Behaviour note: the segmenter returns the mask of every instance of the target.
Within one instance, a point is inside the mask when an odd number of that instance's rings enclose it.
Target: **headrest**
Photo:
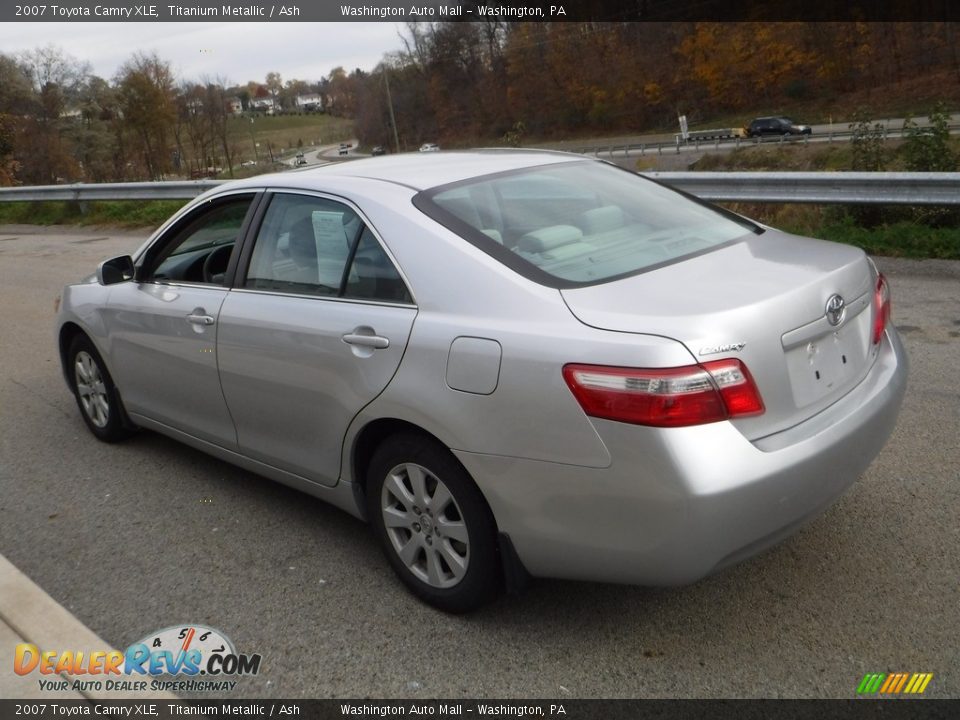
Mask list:
[[[543,228],[526,234],[519,239],[518,246],[521,251],[537,253],[545,252],[561,246],[577,242],[582,239],[583,233],[579,228],[569,225],[556,225]]]
[[[579,224],[585,234],[598,234],[620,228],[624,226],[624,214],[621,208],[616,205],[608,205],[586,211],[581,214]]]

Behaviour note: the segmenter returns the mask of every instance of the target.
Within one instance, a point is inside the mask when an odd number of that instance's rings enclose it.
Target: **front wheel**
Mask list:
[[[90,431],[99,439],[106,442],[116,442],[129,436],[132,431],[125,419],[119,395],[102,359],[91,341],[84,335],[77,335],[71,343],[68,356],[72,387],[82,416]]]
[[[458,613],[471,611],[492,600],[499,591],[500,579],[494,519],[481,493],[464,469],[447,449],[432,439],[410,434],[389,438],[375,451],[368,470],[367,495],[369,517],[389,562],[404,584],[422,600],[444,611]]]

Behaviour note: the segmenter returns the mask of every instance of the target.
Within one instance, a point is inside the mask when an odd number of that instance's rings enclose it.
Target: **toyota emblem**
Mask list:
[[[838,294],[833,294],[828,300],[826,304],[825,314],[829,323],[834,326],[838,325],[843,321],[846,306],[843,297]]]

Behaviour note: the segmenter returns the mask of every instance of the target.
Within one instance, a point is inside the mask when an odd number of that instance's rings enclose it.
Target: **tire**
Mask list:
[[[87,336],[80,334],[72,340],[68,353],[68,370],[73,391],[83,419],[94,436],[105,442],[116,442],[131,436],[133,429],[126,417],[119,394],[105,365],[97,350]]]
[[[367,473],[367,509],[371,524],[389,562],[403,583],[420,599],[437,608],[450,613],[470,612],[493,600],[500,591],[501,581],[495,520],[481,493],[465,470],[447,448],[427,437],[414,434],[403,434],[387,438],[374,452]]]

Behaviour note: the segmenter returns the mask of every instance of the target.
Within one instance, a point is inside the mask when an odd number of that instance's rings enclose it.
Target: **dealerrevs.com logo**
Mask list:
[[[58,651],[41,651],[35,644],[23,643],[15,646],[14,671],[21,676],[38,673],[39,690],[59,691],[70,689],[78,691],[100,690],[124,692],[148,690],[159,690],[175,692],[233,690],[238,682],[233,677],[258,674],[262,655],[237,653],[232,641],[220,631],[203,625],[192,624],[169,627],[148,635],[122,652],[113,650],[93,651],[66,650]],[[75,676],[68,681],[56,676]]]

